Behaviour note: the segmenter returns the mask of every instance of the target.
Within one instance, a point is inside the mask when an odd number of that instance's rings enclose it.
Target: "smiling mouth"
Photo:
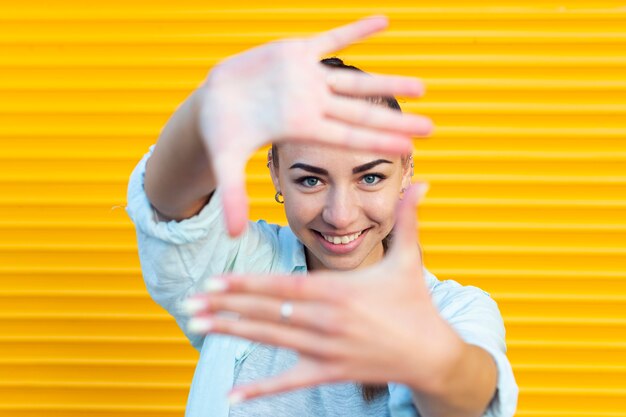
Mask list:
[[[332,244],[337,245],[346,245],[352,242],[358,238],[361,234],[368,229],[364,229],[364,230],[351,234],[336,236],[338,235],[327,235],[323,233],[316,231],[315,232],[320,235],[323,239]]]

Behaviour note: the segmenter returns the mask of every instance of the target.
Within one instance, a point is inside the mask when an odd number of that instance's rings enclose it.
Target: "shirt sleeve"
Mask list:
[[[491,355],[497,367],[497,385],[496,392],[483,417],[506,417],[513,416],[517,408],[518,389],[510,363],[506,355],[505,330],[504,323],[496,302],[492,299],[488,293],[474,286],[463,286],[452,280],[437,281],[431,291],[432,297],[442,316],[453,328],[466,343],[481,347]]]
[[[225,227],[219,188],[208,203],[195,216],[179,221],[160,221],[144,190],[144,179],[146,163],[153,151],[155,145],[152,145],[133,170],[128,183],[126,210],[136,229],[139,259],[145,284],[150,296],[174,317],[178,325],[196,349],[200,350],[205,336],[188,333],[187,328],[188,317],[182,308],[182,303],[187,297],[200,289],[202,281],[210,276],[230,272],[241,272],[264,273],[269,271],[277,256],[278,226],[262,222],[250,222],[242,235],[234,239],[230,238]]]

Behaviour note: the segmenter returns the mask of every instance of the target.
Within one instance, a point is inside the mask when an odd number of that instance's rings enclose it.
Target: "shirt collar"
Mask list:
[[[305,250],[304,246],[300,240],[295,235],[292,231],[289,226],[281,228],[279,236],[279,244],[286,250],[281,250],[280,252],[282,256],[281,263],[284,271],[288,271],[291,273],[306,273],[307,269]]]

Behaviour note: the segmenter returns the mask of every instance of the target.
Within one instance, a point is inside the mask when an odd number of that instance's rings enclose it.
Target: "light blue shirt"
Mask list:
[[[234,368],[258,343],[229,335],[211,334],[204,336],[187,332],[188,318],[181,304],[188,296],[199,291],[205,278],[227,272],[242,273],[254,273],[305,274],[307,269],[303,245],[289,228],[263,222],[250,222],[245,232],[236,239],[230,239],[225,228],[219,190],[214,195],[210,202],[195,216],[181,221],[159,221],[144,191],[143,183],[146,162],[154,148],[153,144],[134,169],[129,180],[126,211],[136,227],[139,256],[144,280],[150,296],[172,315],[193,346],[200,352],[186,407],[186,417],[228,417],[230,408],[225,395],[233,386]],[[424,268],[424,275],[434,303],[442,317],[449,323],[465,342],[479,346],[491,354],[498,368],[497,392],[483,416],[488,417],[506,417],[514,415],[517,403],[518,389],[506,352],[504,324],[496,304],[486,292],[471,286],[463,286],[451,280],[440,281]],[[391,382],[389,386],[389,408],[391,417],[415,417],[419,415],[413,403],[411,390],[406,386]]]

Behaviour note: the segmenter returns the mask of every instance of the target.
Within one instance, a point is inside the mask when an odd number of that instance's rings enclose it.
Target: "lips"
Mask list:
[[[363,240],[370,228],[357,232],[344,235],[328,235],[314,230],[316,236],[322,247],[332,254],[345,254],[351,252],[357,248]]]
[[[359,232],[351,234],[339,236],[328,235],[321,233],[320,233],[325,240],[336,245],[341,244],[347,244],[353,241],[361,235],[362,231],[359,231]]]

